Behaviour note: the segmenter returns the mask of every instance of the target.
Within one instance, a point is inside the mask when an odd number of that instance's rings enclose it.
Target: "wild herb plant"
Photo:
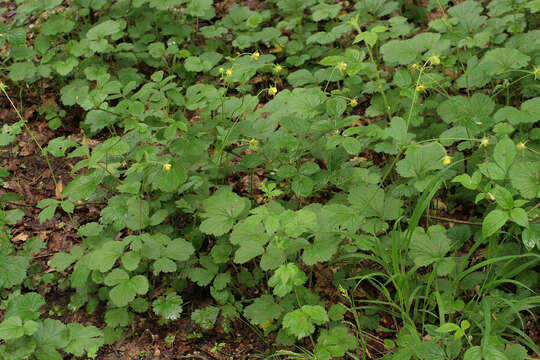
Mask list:
[[[256,11],[238,4],[226,10],[207,0],[75,0],[66,5],[60,0],[18,1],[16,20],[1,25],[2,92],[6,97],[46,82],[57,91],[59,106],[41,105],[39,112],[53,130],[60,128],[67,113],[81,114],[82,141],[60,136],[43,145],[43,156],[76,159],[72,180],[57,198],[40,201],[40,222],[50,220],[56,212],[75,213],[75,206],[98,200],[105,203],[98,221],[76,224],[81,241],[68,252],[57,253],[49,263],[73,290],[68,309],[94,312],[99,304],[105,305],[103,330],[39,317],[43,298],[23,284],[36,244],[15,252],[8,231],[24,214],[1,201],[1,267],[7,267],[0,277],[5,311],[0,328],[0,357],[13,360],[42,355],[55,360],[64,353],[94,357],[100,345],[117,341],[136,314],[156,316],[161,324],[184,317],[185,288],[194,286],[207,289],[214,302],[191,313],[191,317],[204,331],[218,326],[228,332],[232,321],[243,320],[262,336],[274,335],[274,356],[323,360],[344,356],[356,359],[526,359],[540,351],[525,329],[527,318],[538,319],[540,224],[539,95],[540,55],[537,0],[431,1],[424,7],[408,1],[365,0],[354,2],[280,0],[260,2]],[[0,145],[7,145],[28,128],[21,116],[18,123],[1,128]],[[316,283],[325,276],[335,296],[322,293]],[[374,330],[386,335],[377,351],[373,344]],[[103,139],[97,146],[85,140],[96,135]],[[0,167],[1,178],[10,174]]]

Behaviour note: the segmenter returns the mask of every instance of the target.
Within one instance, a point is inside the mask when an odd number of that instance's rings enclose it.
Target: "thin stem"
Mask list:
[[[47,153],[46,153],[29,127],[7,92],[4,84],[0,82],[0,89],[6,97],[12,107],[15,111],[17,116],[20,120],[25,128],[25,129],[35,143],[39,149],[41,153],[41,155],[45,157],[55,188],[58,192],[60,190],[52,165]],[[75,230],[77,227],[70,213],[66,212]]]
[[[385,92],[383,88],[382,79],[381,79],[378,66],[374,59],[371,46],[370,47],[367,43],[366,45],[370,59],[370,60],[375,67],[375,72],[378,84],[378,88],[381,95],[382,96],[385,107],[385,113],[387,117],[389,123],[390,121],[392,116],[391,114],[391,110]]]

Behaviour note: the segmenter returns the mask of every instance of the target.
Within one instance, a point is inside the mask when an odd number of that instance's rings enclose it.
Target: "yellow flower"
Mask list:
[[[268,93],[268,94],[272,96],[276,95],[278,91],[276,87],[274,86],[273,86],[269,88]]]
[[[224,68],[222,67],[219,68],[219,73],[222,74],[225,72]]]
[[[257,50],[256,52],[254,52],[251,56],[256,62],[259,58],[260,54]]]
[[[452,161],[452,157],[451,157],[447,155],[442,158],[442,161],[444,165],[449,165]]]
[[[166,171],[170,171],[172,167],[173,166],[169,163],[165,163],[167,164],[163,164],[163,169]]]
[[[347,63],[343,62],[340,62],[337,66],[339,70],[344,71],[347,69]]]
[[[275,72],[273,73],[280,73],[283,69],[283,67],[281,65],[277,64],[274,67],[273,71]]]
[[[484,138],[481,139],[481,146],[487,147],[489,144],[489,139],[484,137]]]
[[[533,74],[534,72],[535,79],[540,79],[540,67],[536,68],[535,67]]]
[[[233,72],[231,68],[227,69],[225,73],[227,77],[228,76],[232,76]]]
[[[279,44],[275,44],[274,49],[271,51],[275,53],[279,53],[283,51],[283,49],[281,45]]]
[[[252,138],[249,142],[249,149],[254,150],[258,149],[259,145],[259,140]]]
[[[422,92],[426,90],[426,89],[424,84],[419,84],[421,85],[416,86],[415,90],[418,92]]]
[[[420,69],[418,68],[420,67],[418,63],[413,63],[412,65],[411,63],[411,68],[414,70]]]
[[[355,107],[358,105],[358,102],[356,98],[352,98],[354,99],[351,99],[349,105],[350,103],[350,106],[354,108]]]
[[[441,61],[439,56],[437,55],[431,55],[428,60],[429,60],[430,64],[435,66],[440,64]]]
[[[519,142],[516,147],[517,147],[518,150],[523,150],[527,147],[526,146],[523,142]]]
[[[264,331],[265,331],[272,326],[273,323],[272,320],[268,320],[264,322],[260,324],[259,323],[259,327]]]

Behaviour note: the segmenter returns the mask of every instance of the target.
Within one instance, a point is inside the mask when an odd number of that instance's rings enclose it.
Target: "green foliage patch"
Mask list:
[[[66,115],[77,110],[84,138],[60,136],[40,146],[43,156],[74,159],[73,178],[58,198],[44,199],[37,204],[41,224],[64,212],[70,218],[84,203],[104,203],[98,220],[76,226],[81,241],[68,252],[55,253],[48,265],[57,272],[50,276],[32,271],[33,254],[45,246],[39,239],[28,239],[22,247],[12,245],[10,227],[21,221],[25,213],[15,206],[16,193],[0,197],[0,296],[3,316],[0,325],[0,359],[61,359],[64,355],[95,358],[100,347],[118,340],[137,314],[156,318],[162,325],[188,315],[203,331],[218,327],[231,332],[231,321],[242,319],[262,337],[272,336],[272,353],[281,357],[327,360],[335,357],[397,359],[527,359],[540,353],[525,324],[539,314],[540,211],[540,54],[537,0],[429,1],[425,7],[410,1],[363,0],[354,2],[281,0],[258,2],[256,8],[238,5],[225,10],[208,0],[102,0],[44,1],[17,1],[16,19],[0,25],[1,93],[10,99],[12,89],[21,94],[45,81],[56,91],[59,106],[41,105],[38,112],[52,130],[63,129]],[[93,312],[102,304],[104,327],[67,324],[39,312],[45,301],[35,290],[40,281],[72,291],[68,309]],[[187,315],[183,295],[187,286],[207,289],[212,302]],[[7,146],[29,128],[21,116],[18,122],[0,128],[0,146]],[[384,351],[376,354],[370,351],[373,329],[384,336]],[[12,174],[0,167],[0,184]]]

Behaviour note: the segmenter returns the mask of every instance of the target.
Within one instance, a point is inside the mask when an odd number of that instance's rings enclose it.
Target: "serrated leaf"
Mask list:
[[[182,306],[183,302],[183,298],[175,293],[170,293],[165,296],[160,297],[154,301],[152,306],[154,313],[158,315],[167,320],[177,320],[180,316],[183,310]]]
[[[340,243],[340,238],[332,233],[318,233],[315,238],[312,244],[306,246],[302,254],[302,259],[306,265],[311,266],[319,262],[324,262],[330,260],[333,255],[338,251],[338,247]]]
[[[315,349],[315,353],[318,359],[330,359],[333,357],[343,357],[347,351],[355,349],[358,346],[356,337],[344,326],[336,326],[329,330],[325,329],[322,329],[317,342],[317,345]]]
[[[9,318],[15,316],[19,317],[23,321],[25,322],[29,320],[36,320],[40,317],[39,310],[45,303],[43,297],[37,293],[32,292],[30,293],[15,295],[9,298],[6,305],[5,318]]]
[[[305,305],[298,309],[286,314],[283,319],[283,327],[289,334],[297,337],[297,339],[301,339],[314,333],[315,329],[314,324],[321,325],[329,321],[326,311],[321,305]]]
[[[200,309],[195,310],[191,315],[191,319],[201,326],[202,329],[207,330],[213,328],[219,314],[220,310],[219,308],[212,306],[207,306],[207,307]]]
[[[123,308],[109,309],[105,314],[105,321],[108,327],[112,327],[125,326],[129,324],[130,320],[129,312],[126,307],[121,307]]]
[[[510,180],[513,187],[517,189],[524,198],[529,199],[540,197],[540,162],[517,162],[510,168]]]
[[[0,324],[0,339],[5,340],[9,340],[19,338],[24,336],[24,330],[22,320],[17,316],[13,316],[6,319]]]
[[[104,343],[103,335],[100,330],[93,326],[86,326],[76,323],[72,323],[67,325],[69,336],[69,342],[65,349],[65,351],[76,356],[82,357],[86,351],[88,354],[95,353]]]
[[[187,261],[195,251],[193,245],[189,242],[182,238],[177,238],[172,240],[170,244],[166,247],[165,255],[170,258],[179,261]]]
[[[414,230],[411,240],[410,249],[410,255],[416,265],[426,266],[442,259],[450,249],[450,240],[446,234],[446,229],[439,225],[430,226],[426,234],[422,228],[418,227]]]
[[[146,277],[142,275],[137,275],[130,279],[126,279],[122,280],[109,292],[109,296],[114,305],[119,307],[123,307],[127,305],[134,299],[137,294],[142,295],[146,294],[149,285],[148,281]]]
[[[273,293],[278,296],[282,297],[286,295],[292,291],[295,286],[301,285],[305,283],[307,279],[305,274],[300,270],[296,264],[292,263],[288,263],[280,266],[274,273],[267,283],[274,288]]]
[[[252,324],[259,325],[279,318],[283,311],[283,307],[276,303],[271,295],[267,295],[265,294],[255,299],[252,304],[244,308],[244,315],[249,319]]]
[[[233,193],[229,192],[221,192],[203,201],[203,206],[206,211],[200,215],[206,219],[201,223],[200,228],[202,232],[216,236],[223,235],[231,229],[237,217],[249,207],[249,200],[244,199]]]

